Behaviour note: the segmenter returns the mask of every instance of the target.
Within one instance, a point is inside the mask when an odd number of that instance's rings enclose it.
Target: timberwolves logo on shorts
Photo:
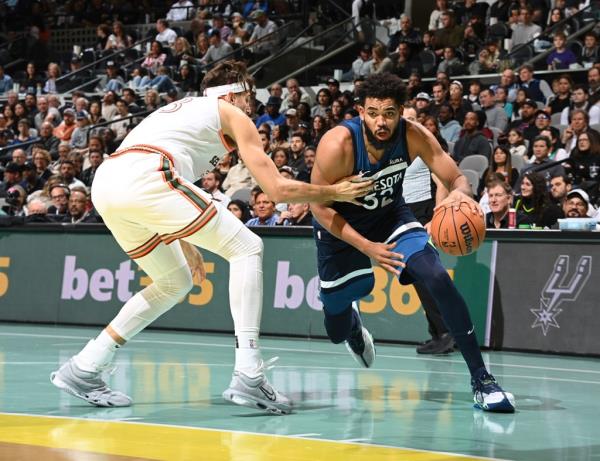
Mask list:
[[[539,309],[529,309],[536,318],[530,328],[540,327],[545,337],[551,327],[561,328],[556,319],[556,317],[564,310],[559,307],[564,301],[575,301],[578,297],[590,276],[592,268],[592,256],[582,256],[578,261],[574,272],[567,281],[569,274],[569,261],[570,257],[567,255],[559,255],[556,261],[552,273],[548,279],[541,293]]]

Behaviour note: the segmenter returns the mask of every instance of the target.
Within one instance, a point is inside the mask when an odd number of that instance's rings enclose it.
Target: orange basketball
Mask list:
[[[461,202],[460,207],[457,211],[454,206],[448,205],[437,210],[434,215],[431,222],[431,235],[434,243],[437,248],[450,255],[457,256],[464,256],[476,251],[484,239],[485,235],[485,222],[484,217],[477,214],[472,214],[470,206],[467,202]]]

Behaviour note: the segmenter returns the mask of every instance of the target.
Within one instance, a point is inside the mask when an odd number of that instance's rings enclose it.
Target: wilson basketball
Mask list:
[[[472,214],[470,206],[467,202],[461,202],[460,207],[457,211],[454,206],[448,205],[437,210],[434,215],[431,222],[431,234],[433,241],[437,248],[450,255],[457,256],[464,256],[476,251],[484,239],[485,235],[485,222],[484,217],[477,214]]]

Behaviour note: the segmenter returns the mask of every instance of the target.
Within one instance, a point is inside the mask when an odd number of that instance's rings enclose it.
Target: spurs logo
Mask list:
[[[583,256],[579,259],[574,273],[567,283],[567,279],[569,272],[569,261],[570,257],[567,255],[560,255],[556,261],[552,273],[548,279],[541,293],[539,309],[529,309],[536,318],[530,328],[540,327],[545,337],[551,327],[561,328],[556,319],[556,317],[564,310],[559,307],[565,302],[575,301],[578,297],[589,278],[591,274],[592,266],[592,256]]]

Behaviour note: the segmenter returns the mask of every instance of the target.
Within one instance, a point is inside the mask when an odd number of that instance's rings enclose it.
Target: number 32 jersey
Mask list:
[[[389,144],[380,160],[375,163],[370,163],[363,134],[362,123],[359,117],[340,123],[351,132],[354,154],[354,167],[353,174],[361,174],[366,178],[372,178],[375,182],[374,190],[369,194],[359,199],[361,206],[345,203],[334,203],[333,208],[341,214],[355,230],[361,233],[366,233],[386,222],[392,224],[398,224],[398,221],[413,221],[412,213],[407,213],[407,208],[402,197],[402,189],[405,172],[410,163],[410,159],[406,139],[406,122],[401,117],[394,138]]]

